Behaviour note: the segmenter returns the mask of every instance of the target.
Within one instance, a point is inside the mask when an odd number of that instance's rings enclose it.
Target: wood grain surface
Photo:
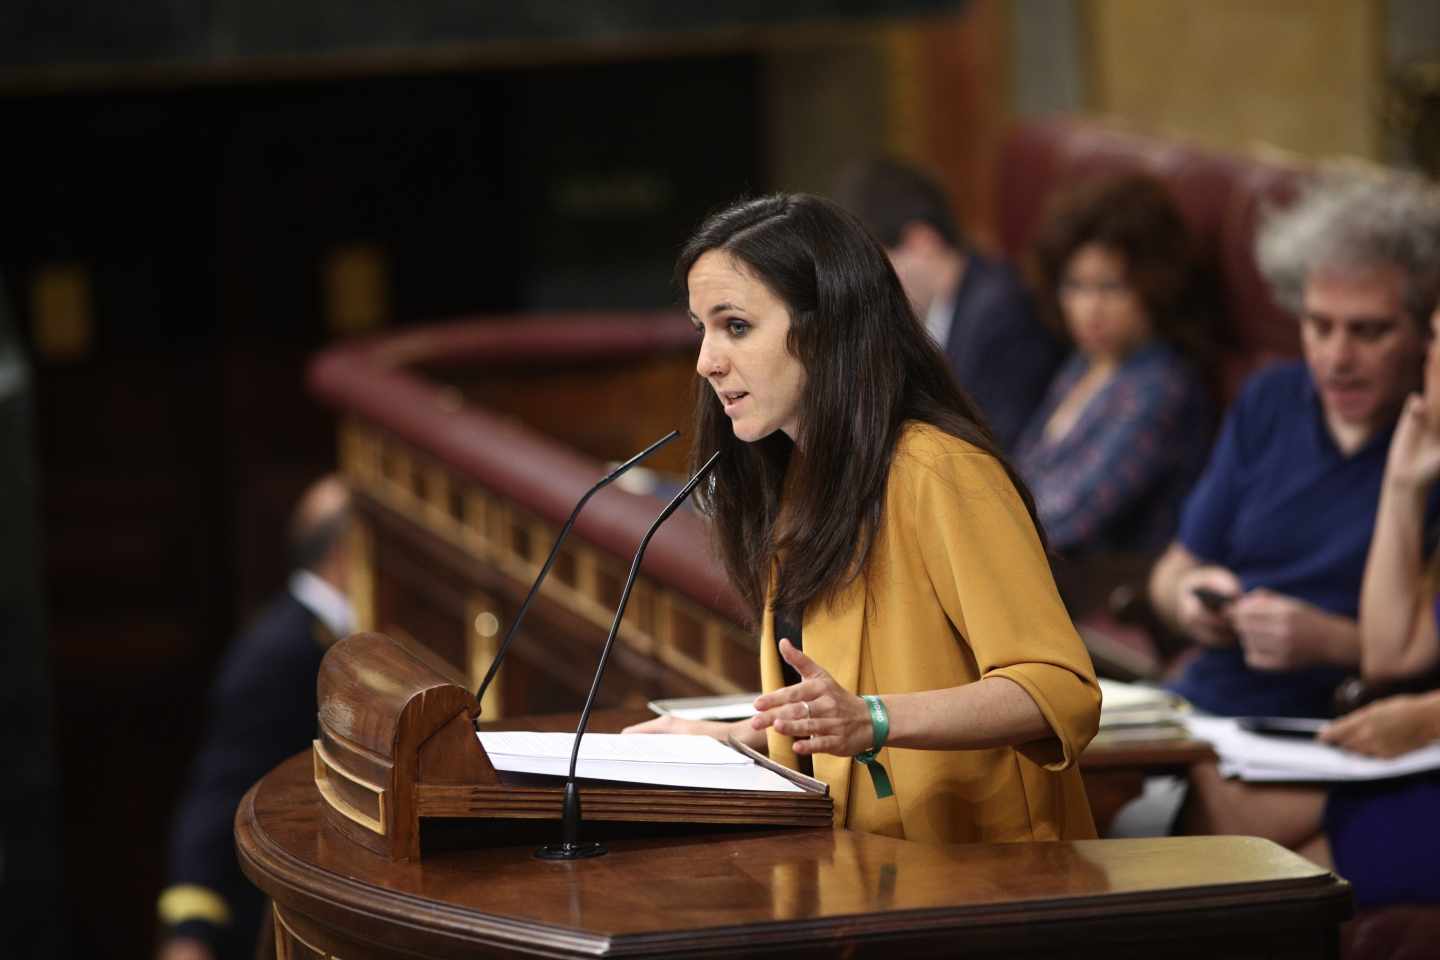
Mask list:
[[[492,837],[487,848],[430,852],[419,862],[391,863],[325,828],[307,754],[286,762],[249,791],[236,814],[236,837],[242,868],[275,901],[282,956],[364,957],[764,955],[779,952],[802,956],[937,955],[963,951],[968,956],[1333,956],[1339,924],[1351,912],[1348,884],[1266,840],[1232,836],[937,847],[840,830],[757,831],[612,840],[608,857],[572,863],[538,862],[530,845],[506,845],[506,836]]]

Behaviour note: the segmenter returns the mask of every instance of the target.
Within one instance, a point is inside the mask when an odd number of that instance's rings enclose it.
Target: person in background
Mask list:
[[[316,734],[316,682],[322,656],[331,644],[354,630],[353,614],[347,600],[349,493],[339,478],[327,477],[313,484],[302,497],[290,521],[289,538],[294,571],[287,587],[227,649],[210,694],[206,734],[172,824],[167,886],[158,899],[158,911],[166,932],[159,951],[160,960],[215,960],[253,956],[261,927],[263,896],[240,873],[234,850],[233,820],[240,798],[254,783],[282,761],[308,747]]]
[[[761,695],[754,718],[731,724],[662,717],[631,730],[736,736],[793,769],[812,768],[831,788],[837,827],[936,844],[1093,838],[1095,829],[1076,761],[1098,726],[1099,692],[1092,664],[1058,596],[1025,486],[998,450],[916,317],[881,246],[841,207],[815,196],[782,194],[739,203],[708,218],[682,250],[676,269],[698,339],[695,459],[722,453],[699,495],[720,557],[760,629]]]
[[[1233,784],[1223,793],[1211,791],[1203,799],[1232,807],[1214,811],[1210,820],[1291,846],[1320,865],[1336,870],[1352,884],[1358,907],[1440,902],[1440,831],[1433,813],[1440,808],[1440,772],[1391,780],[1336,784],[1330,787]],[[1440,554],[1432,553],[1427,575],[1423,537],[1427,501],[1440,476],[1440,354],[1432,338],[1423,396],[1411,396],[1403,409],[1388,453],[1375,529],[1365,567],[1359,617],[1361,670],[1366,681],[1383,684],[1433,674],[1440,661],[1440,580]],[[1366,756],[1391,758],[1440,741],[1440,689],[1420,693],[1385,696],[1325,726],[1318,737],[1323,741]],[[1431,327],[1440,334],[1440,314],[1432,316]]]
[[[1440,204],[1426,185],[1406,179],[1352,179],[1320,181],[1287,210],[1271,213],[1257,235],[1258,261],[1278,300],[1299,315],[1303,360],[1274,364],[1250,378],[1230,411],[1204,473],[1185,505],[1179,534],[1153,569],[1148,588],[1154,607],[1175,629],[1198,642],[1203,650],[1172,687],[1202,710],[1221,715],[1329,716],[1336,685],[1361,662],[1357,615],[1361,582],[1390,441],[1404,398],[1419,385],[1429,320],[1437,298],[1436,265],[1440,263]]]
[[[1432,337],[1426,366],[1424,396],[1411,396],[1402,411],[1388,455],[1374,535],[1367,560],[1360,602],[1361,669],[1367,682],[1383,683],[1428,676],[1431,688],[1423,693],[1386,696],[1335,721],[1322,731],[1320,739],[1366,755],[1390,758],[1440,740],[1440,689],[1433,689],[1440,660],[1440,580],[1440,554],[1431,553],[1430,574],[1426,576],[1424,534],[1427,504],[1440,476],[1440,355],[1434,337],[1440,334],[1439,310],[1431,318]],[[1434,814],[1440,807],[1440,774],[1432,773],[1396,781],[1338,785],[1330,790],[1324,806],[1323,833],[1309,848],[1328,856],[1335,869],[1353,884],[1359,907],[1403,903],[1440,903],[1440,829]]]
[[[1258,261],[1278,300],[1299,315],[1303,360],[1274,364],[1250,378],[1229,413],[1205,472],[1185,506],[1179,535],[1153,569],[1149,585],[1152,604],[1173,627],[1197,641],[1201,652],[1172,686],[1201,710],[1220,715],[1327,717],[1332,713],[1336,686],[1362,662],[1358,603],[1389,447],[1405,397],[1419,386],[1429,320],[1436,306],[1440,257],[1440,202],[1426,183],[1405,179],[1346,178],[1317,181],[1290,208],[1270,213],[1257,235]],[[1316,835],[1325,793],[1305,786],[1254,787],[1221,778],[1214,763],[1193,766],[1178,825],[1182,832],[1264,835],[1317,859],[1328,857]],[[1332,727],[1331,737],[1342,737],[1352,720]],[[1434,530],[1433,502],[1423,529]]]
[[[1019,275],[1010,267],[971,248],[957,228],[946,196],[938,185],[916,169],[893,160],[885,159],[853,164],[838,178],[834,199],[856,216],[884,248],[912,305],[933,339],[940,345],[960,386],[974,399],[1002,450],[1011,451],[1023,427],[1036,407],[1061,358],[1062,347],[1035,315],[1030,297]]]
[[[1195,366],[1204,324],[1189,308],[1190,238],[1180,213],[1161,183],[1144,175],[1126,175],[1089,182],[1059,197],[1037,236],[1032,259],[1048,313],[1073,346],[1015,447],[1016,464],[1034,492],[1038,512],[1053,550],[1071,557],[1097,551],[1159,551],[1174,534],[1181,503],[1204,463],[1214,419],[1212,402]]]

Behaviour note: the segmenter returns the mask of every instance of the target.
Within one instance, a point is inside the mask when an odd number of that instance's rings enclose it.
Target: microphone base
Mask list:
[[[546,844],[537,849],[534,854],[534,858],[552,861],[564,861],[586,859],[606,855],[609,851],[604,845],[594,841],[565,841],[565,842]]]

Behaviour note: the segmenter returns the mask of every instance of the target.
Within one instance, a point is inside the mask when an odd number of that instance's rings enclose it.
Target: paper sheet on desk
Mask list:
[[[697,720],[735,720],[744,719],[755,715],[753,701],[761,695],[759,691],[744,694],[670,699],[650,701],[647,706],[657,714]]]
[[[1219,769],[1223,775],[1256,782],[1299,781],[1326,782],[1379,780],[1399,777],[1440,768],[1440,742],[1391,759],[1369,757],[1317,742],[1262,735],[1240,729],[1234,718],[1188,716],[1183,721],[1194,737],[1210,742],[1220,758]]]
[[[1098,682],[1102,695],[1102,710],[1110,712],[1170,710],[1174,711],[1182,708],[1185,702],[1177,695],[1160,688],[1143,684],[1121,682],[1099,677]]]
[[[1099,684],[1102,695],[1100,729],[1110,731],[1125,728],[1140,730],[1148,728],[1154,730],[1156,739],[1172,737],[1181,732],[1179,722],[1190,709],[1188,703],[1178,696],[1162,689],[1146,685],[1127,683],[1101,678]]]
[[[577,774],[580,778],[651,784],[721,789],[805,792],[799,786],[710,737],[656,734],[587,734],[582,738]],[[477,734],[496,770],[562,776],[567,775],[574,734],[515,731],[486,731]]]
[[[581,740],[580,759],[628,762],[750,765],[750,760],[712,737],[668,734],[610,734],[588,733]],[[573,748],[574,734],[561,732],[493,731],[478,734],[488,754],[565,758],[567,763]]]

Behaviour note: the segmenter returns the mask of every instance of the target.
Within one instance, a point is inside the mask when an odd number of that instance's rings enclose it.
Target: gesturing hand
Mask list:
[[[780,639],[779,648],[781,656],[801,675],[801,682],[763,695],[755,701],[756,716],[750,721],[753,729],[762,730],[772,726],[780,733],[795,738],[794,747],[797,754],[827,753],[842,756],[853,756],[873,746],[874,736],[869,709],[864,700],[844,689],[816,663],[785,639]]]
[[[1440,475],[1440,424],[1427,405],[1425,397],[1412,394],[1407,400],[1400,417],[1389,450],[1386,471],[1387,481],[1413,488],[1421,488],[1435,481]]]

